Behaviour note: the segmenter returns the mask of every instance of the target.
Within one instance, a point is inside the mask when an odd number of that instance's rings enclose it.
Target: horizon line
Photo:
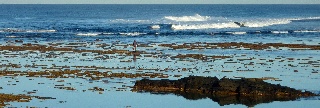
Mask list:
[[[67,4],[74,5],[93,5],[91,4],[98,5],[319,5],[320,3],[319,4],[309,3],[302,3],[304,4],[298,3],[280,3],[276,4],[268,3],[260,3],[262,4],[256,3],[230,3],[222,4],[224,3],[208,4],[203,3],[195,4],[179,4],[181,3],[165,4],[166,3],[162,4],[153,3],[137,4],[139,3],[135,4],[118,3],[109,4],[107,3],[101,3],[103,4],[99,3],[0,3],[1,4],[7,4],[16,5],[23,4],[28,5],[28,4],[32,5],[39,4],[39,5],[41,4],[45,5],[48,4],[53,5],[55,4],[60,5],[64,4],[69,5]]]

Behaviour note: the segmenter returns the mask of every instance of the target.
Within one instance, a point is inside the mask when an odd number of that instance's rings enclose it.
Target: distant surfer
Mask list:
[[[137,45],[136,39],[135,41],[134,39],[133,46],[134,47],[133,50],[136,51]]]
[[[235,22],[234,23],[241,27],[247,27],[243,24],[245,23]]]

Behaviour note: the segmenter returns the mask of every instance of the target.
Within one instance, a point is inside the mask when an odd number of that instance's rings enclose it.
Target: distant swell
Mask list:
[[[319,22],[320,21],[320,17],[307,17],[309,18],[304,18],[292,19],[293,22]]]
[[[270,26],[274,25],[287,24],[291,23],[291,20],[287,19],[267,19],[269,20],[258,21],[254,21],[244,22],[244,25],[248,27],[263,27]]]
[[[319,34],[320,30],[297,29],[287,30],[276,30],[250,29],[246,28],[241,30],[239,26],[232,22],[228,23],[207,24],[191,25],[182,25],[164,24],[154,25],[150,24],[142,25],[131,27],[126,27],[120,28],[122,27],[112,29],[108,28],[101,28],[93,29],[95,28],[86,29],[72,28],[65,30],[31,30],[9,29],[4,29],[0,30],[0,35],[8,38],[31,37],[35,37],[58,36],[69,36],[67,35],[76,36],[144,36],[157,35],[164,36],[181,35],[179,36],[186,35],[233,35],[256,34]],[[211,30],[211,28],[217,29],[222,28],[219,30]],[[221,29],[223,28],[236,28],[234,29]],[[200,30],[202,29],[210,29],[208,30]]]

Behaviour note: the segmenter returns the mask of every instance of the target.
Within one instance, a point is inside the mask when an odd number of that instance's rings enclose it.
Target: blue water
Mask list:
[[[241,32],[250,33],[258,31],[265,33],[270,33],[273,31],[283,31],[291,33],[310,34],[318,34],[320,30],[320,18],[319,5],[1,5],[0,18],[0,29],[1,37],[6,36],[32,36],[34,33],[41,37],[63,37],[68,36],[73,37],[79,35],[101,35],[105,36],[116,35],[165,35],[196,35],[229,34],[229,32]],[[246,27],[239,27],[232,22],[242,22]],[[159,26],[153,30],[152,26]],[[14,30],[16,31],[10,31],[7,29]]]
[[[34,43],[45,44],[59,42],[66,44],[74,42],[88,42],[86,48],[89,49],[95,49],[100,44],[106,43],[131,44],[133,40],[137,40],[139,44],[155,45],[164,43],[169,44],[175,43],[178,44],[200,42],[234,42],[257,43],[272,43],[320,45],[320,5],[6,5],[2,4],[0,7],[0,45],[6,45],[16,40],[22,40],[26,43]],[[155,48],[137,48],[140,50],[152,52],[162,51],[165,54],[173,55],[180,54],[228,55],[232,55],[235,59],[254,58],[253,62],[259,63],[264,61],[260,59],[272,59],[281,57],[286,62],[281,62],[277,58],[275,63],[268,63],[268,67],[260,66],[258,70],[257,67],[248,67],[256,71],[251,73],[247,72],[240,72],[224,73],[219,71],[223,70],[220,65],[225,65],[226,68],[231,70],[240,67],[244,68],[242,64],[224,64],[225,60],[216,60],[215,62],[209,63],[199,61],[189,62],[182,61],[165,63],[161,62],[151,62],[149,61],[165,60],[158,58],[142,58],[134,63],[124,63],[120,62],[120,57],[109,60],[105,60],[81,61],[81,59],[87,60],[100,55],[93,54],[88,57],[80,56],[83,54],[60,54],[58,58],[52,58],[52,62],[46,61],[48,58],[42,58],[40,54],[28,54],[11,58],[7,58],[2,53],[0,57],[2,65],[10,63],[19,63],[23,65],[35,63],[51,66],[54,64],[72,66],[76,65],[113,67],[120,66],[138,66],[150,68],[171,68],[190,67],[194,66],[199,68],[199,72],[191,73],[181,73],[174,70],[170,73],[166,73],[171,75],[175,74],[192,75],[228,77],[238,76],[249,77],[273,77],[280,78],[283,82],[272,82],[302,90],[309,90],[319,93],[320,86],[317,87],[320,76],[311,72],[318,72],[320,68],[309,65],[299,64],[307,62],[303,59],[309,59],[315,62],[319,61],[319,50],[305,50],[293,51],[284,49],[272,51],[260,50],[262,51],[232,49],[180,50],[172,50],[155,46]],[[58,83],[53,80],[48,81],[46,78],[39,78],[33,81],[23,77],[19,77],[20,83],[28,83],[26,84],[16,84],[20,87],[3,86],[4,88],[0,93],[12,93],[19,94],[28,89],[32,90],[36,89],[40,90],[34,95],[51,96],[57,98],[57,100],[38,102],[36,99],[29,103],[12,103],[13,106],[72,107],[89,107],[95,105],[99,107],[129,107],[127,106],[137,107],[222,107],[210,99],[194,100],[187,100],[180,96],[170,95],[162,95],[133,93],[129,91],[121,92],[116,92],[110,87],[117,86],[122,86],[122,84],[102,84],[101,80],[90,84],[87,80],[79,79],[66,79],[65,83],[70,82],[79,91],[66,91],[56,90],[51,87]],[[255,107],[277,107],[281,106],[298,107],[304,107],[299,105],[303,104],[307,107],[315,107],[319,106],[319,97],[312,99],[301,99],[300,101],[276,102],[260,104]],[[95,86],[104,87],[112,90],[103,94],[87,92],[82,93],[82,90],[86,90]],[[134,85],[130,82],[137,79],[118,79],[129,85]],[[284,69],[281,67],[289,64],[297,65],[299,67],[286,67],[290,69]],[[44,82],[48,85],[37,85],[34,89],[31,85],[35,85],[40,82]],[[0,81],[7,82],[12,79],[0,77]],[[232,105],[226,107],[246,107],[243,105]],[[299,58],[294,61],[289,61],[285,58]],[[10,52],[14,54],[27,53],[27,51],[23,52]],[[235,22],[243,23],[243,27],[238,26]],[[63,58],[69,58],[67,62],[62,62]],[[211,73],[200,73],[209,69]],[[58,101],[68,101],[59,105]],[[299,70],[299,73],[293,73],[293,70]],[[90,46],[89,42],[97,42]],[[33,60],[33,56],[41,58]],[[212,67],[205,67],[209,65],[217,65]],[[271,72],[263,72],[266,70],[271,70]],[[95,41],[100,38],[103,41]],[[131,70],[125,70],[129,72],[135,72]],[[79,58],[72,59],[72,56]],[[124,59],[131,59],[129,56]],[[248,61],[244,61],[240,63],[245,63]]]

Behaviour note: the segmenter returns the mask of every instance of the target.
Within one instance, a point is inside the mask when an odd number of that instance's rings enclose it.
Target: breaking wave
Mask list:
[[[187,25],[172,25],[171,29],[172,28],[174,30],[183,30],[194,29],[192,30],[201,29],[215,29],[230,28],[240,28],[240,26],[239,26],[233,22],[229,22],[227,23],[221,23],[207,24],[203,24]]]
[[[195,21],[193,22],[202,21],[207,21],[211,19],[211,17],[209,16],[202,16],[198,14],[197,14],[193,16],[183,16],[179,17],[173,16],[165,16],[164,18],[168,20],[179,22],[190,22]]]
[[[109,20],[111,24],[128,24],[128,27],[136,26],[132,24],[138,24],[140,25],[135,25],[140,27],[145,25],[146,24],[150,24],[149,28],[156,30],[164,28],[160,25],[171,24],[171,29],[174,30],[192,30],[209,29],[213,29],[234,28],[238,28],[242,27],[253,28],[258,28],[271,26],[276,25],[284,25],[289,24],[293,22],[304,21],[304,22],[308,21],[312,21],[319,20],[320,22],[320,17],[295,18],[242,18],[228,18],[222,17],[206,16],[202,16],[198,14],[196,14],[192,16],[165,16],[160,18],[150,19],[119,19]],[[239,24],[235,24],[235,22],[237,23]]]
[[[274,25],[287,24],[291,23],[291,20],[287,19],[269,19],[267,20],[260,20],[250,21],[238,22],[242,24],[241,26],[235,23],[239,23],[237,22],[232,22],[216,23],[198,24],[176,24],[172,25],[172,29],[175,30],[186,30],[195,29],[193,30],[202,29],[217,29],[230,28],[234,28],[247,27],[252,28],[265,27]]]

